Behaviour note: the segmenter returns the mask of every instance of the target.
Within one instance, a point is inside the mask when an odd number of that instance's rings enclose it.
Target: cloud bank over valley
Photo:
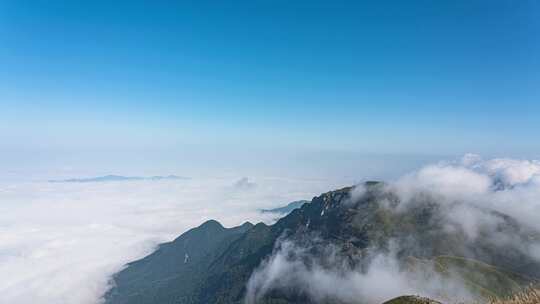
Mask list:
[[[272,221],[272,215],[259,213],[259,208],[278,207],[294,200],[309,198],[331,187],[327,182],[268,178],[250,178],[249,182],[243,178],[213,178],[181,180],[142,180],[107,183],[63,183],[33,182],[13,184],[7,183],[0,184],[0,271],[3,275],[0,285],[1,302],[24,304],[38,303],[43,304],[96,304],[106,288],[110,277],[126,263],[149,254],[157,244],[169,240],[209,219],[216,219],[228,227],[246,222]]]

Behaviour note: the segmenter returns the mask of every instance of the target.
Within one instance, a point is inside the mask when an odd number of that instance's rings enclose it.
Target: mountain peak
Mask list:
[[[198,227],[200,229],[217,229],[222,230],[226,228],[222,225],[222,224],[215,220],[212,219],[205,222]]]
[[[239,227],[246,228],[250,228],[254,226],[254,224],[250,223],[252,222],[247,221],[244,223]]]

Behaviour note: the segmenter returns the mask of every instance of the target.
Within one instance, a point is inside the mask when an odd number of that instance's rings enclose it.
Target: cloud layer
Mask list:
[[[502,158],[484,160],[478,155],[468,154],[458,161],[452,162],[443,162],[425,167],[413,173],[406,175],[392,183],[390,187],[400,195],[404,208],[414,195],[420,192],[430,194],[438,197],[439,201],[448,204],[455,202],[462,202],[483,208],[495,210],[509,215],[515,218],[520,222],[540,231],[540,161],[521,160]]]
[[[109,277],[126,263],[150,253],[157,243],[169,240],[208,219],[217,219],[226,226],[238,225],[246,221],[270,221],[272,216],[259,214],[258,209],[279,206],[298,199],[308,199],[317,194],[342,186],[322,180],[305,180],[258,178],[251,179],[235,177],[220,179],[198,179],[175,181],[133,181],[122,183],[33,183],[0,184],[0,271],[3,275],[0,286],[3,302],[26,304],[95,304],[106,289]],[[480,232],[495,228],[499,219],[478,210],[485,208],[508,214],[533,229],[540,230],[540,162],[527,160],[503,159],[484,160],[477,155],[467,155],[460,160],[429,165],[389,183],[387,187],[399,195],[401,203],[395,212],[408,208],[418,193],[428,194],[447,206],[446,220],[449,229],[461,229],[472,242]],[[308,269],[301,261],[310,259],[308,247],[285,240],[276,247],[276,252],[256,273],[250,283],[251,297],[257,297],[273,286],[297,286],[310,292],[310,296],[317,300],[332,296],[345,300],[361,297],[376,302],[391,295],[406,293],[432,293],[438,289],[440,281],[426,289],[419,288],[418,280],[400,272],[393,251],[375,255],[368,268],[360,270],[342,263],[341,258],[334,252],[329,251],[324,266],[315,263]],[[540,258],[540,246],[523,246],[520,242],[503,235],[494,235],[494,242],[506,242],[531,256]],[[365,190],[358,186],[351,194],[352,201],[361,198]],[[285,281],[276,279],[292,269],[296,270]]]
[[[0,185],[0,272],[2,276],[0,283],[1,302],[24,304],[95,304],[106,289],[109,277],[126,263],[150,253],[157,243],[167,241],[208,219],[217,219],[226,226],[238,225],[248,220],[253,222],[270,220],[271,216],[258,213],[259,208],[280,206],[294,200],[309,198],[330,186],[325,182],[256,178],[257,187],[238,187],[237,178],[220,179],[198,179],[174,181],[133,181],[118,183],[27,183]]]

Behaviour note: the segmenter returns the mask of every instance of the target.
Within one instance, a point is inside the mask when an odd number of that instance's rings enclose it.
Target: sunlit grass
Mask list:
[[[490,304],[540,304],[540,289],[529,288],[522,292],[517,293],[512,296],[505,299],[493,299],[488,302]]]

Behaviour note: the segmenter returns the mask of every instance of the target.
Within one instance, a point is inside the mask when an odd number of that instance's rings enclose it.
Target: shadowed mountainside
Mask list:
[[[106,304],[197,303],[242,303],[246,292],[246,285],[254,270],[275,251],[280,241],[286,239],[307,247],[315,261],[324,259],[325,250],[330,247],[338,248],[336,254],[344,262],[358,269],[369,260],[369,253],[375,249],[380,252],[390,251],[390,243],[397,244],[397,256],[402,267],[413,272],[424,271],[425,265],[436,265],[431,270],[443,275],[452,274],[473,292],[481,297],[503,297],[515,292],[540,277],[540,265],[514,247],[496,245],[486,237],[481,237],[469,243],[463,231],[448,231],[444,218],[445,208],[431,199],[422,198],[414,207],[398,211],[399,198],[385,187],[384,183],[368,182],[361,197],[353,198],[349,187],[322,194],[300,208],[294,210],[271,226],[261,223],[254,225],[247,223],[241,226],[228,229],[213,220],[187,232],[172,242],[161,245],[154,253],[139,261],[131,263],[114,277],[114,286],[105,296]],[[256,300],[257,303],[322,303],[310,297],[303,289],[272,289]],[[530,236],[530,232],[505,215],[495,214],[501,223],[496,227],[502,232],[521,238],[525,242]],[[329,298],[323,303],[348,304],[363,304],[359,302],[345,303],[341,300]],[[424,303],[424,302],[397,302],[388,303]],[[493,211],[481,210],[491,215]]]

